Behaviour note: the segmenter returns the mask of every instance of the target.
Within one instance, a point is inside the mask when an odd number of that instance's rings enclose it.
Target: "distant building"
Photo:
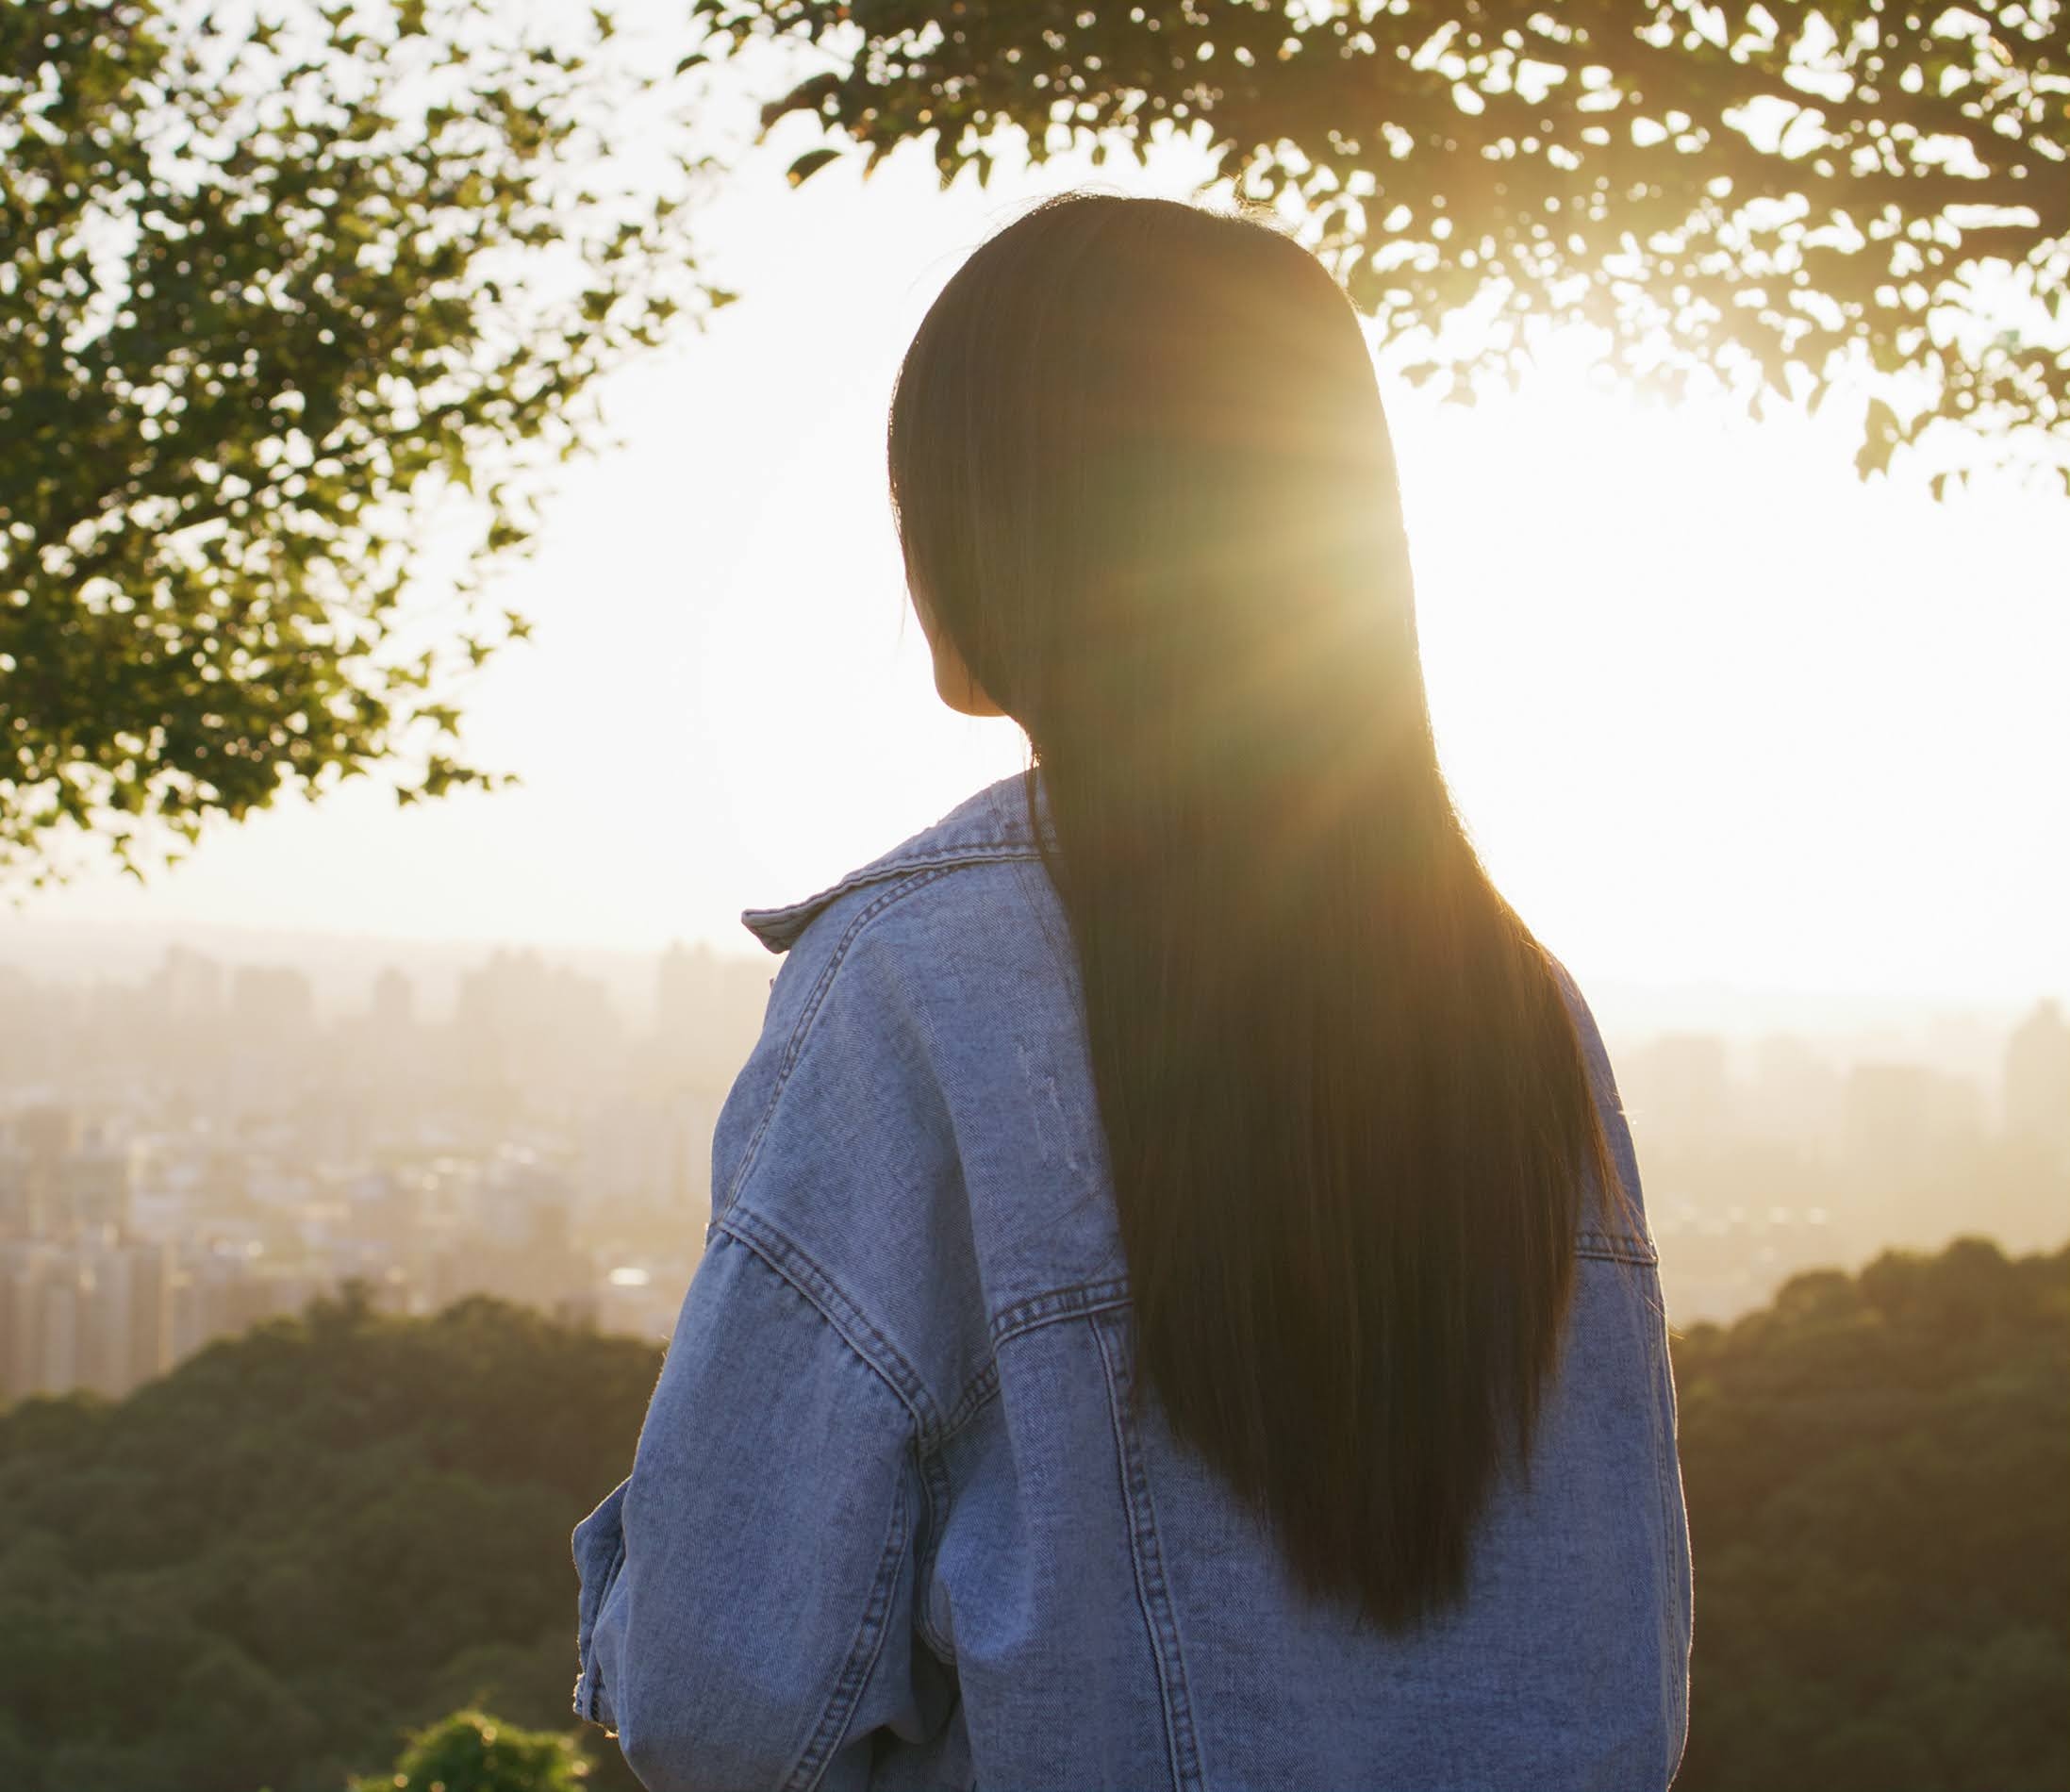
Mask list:
[[[119,1143],[102,1128],[87,1130],[76,1148],[58,1162],[56,1178],[58,1221],[64,1230],[119,1228],[126,1224],[133,1179],[131,1154],[125,1143]]]
[[[13,1121],[14,1141],[35,1165],[54,1164],[77,1146],[83,1129],[80,1115],[69,1109],[46,1103],[26,1108]]]
[[[2036,1144],[2057,1156],[2070,1158],[2070,1026],[2056,1001],[2043,1001],[2010,1037],[2004,1059],[2004,1099],[2005,1131],[2010,1137]]]
[[[769,1000],[770,976],[765,961],[736,954],[720,954],[703,942],[693,947],[672,943],[658,960],[655,988],[655,1062],[667,1087],[724,1093],[740,1069],[759,1034]]]
[[[1814,1153],[1829,1153],[1837,1146],[1841,1112],[1843,1077],[1812,1044],[1793,1034],[1771,1034],[1755,1043],[1753,1085],[1744,1116],[1745,1129],[1750,1136]]]
[[[26,1391],[56,1396],[69,1392],[80,1384],[78,1281],[70,1264],[61,1259],[45,1267],[33,1285],[40,1303],[30,1327],[36,1356],[24,1366],[21,1379]]]
[[[172,1253],[162,1244],[109,1241],[83,1248],[77,1255],[76,1362],[82,1384],[116,1398],[172,1367]]]
[[[250,1039],[279,1040],[297,1037],[313,1030],[315,1012],[313,987],[307,977],[294,969],[276,966],[246,965],[238,967],[232,979],[231,1014],[240,1034]]]
[[[174,1357],[172,1323],[173,1253],[163,1245],[136,1242],[109,1236],[63,1246],[36,1242],[0,1247],[0,1388],[8,1399],[39,1394],[58,1396],[82,1386],[116,1399],[171,1367]]]
[[[657,967],[655,989],[657,1030],[665,1040],[687,1045],[693,1041],[707,1022],[717,993],[718,970],[711,948],[702,943],[691,949],[679,941],[671,944],[661,955]]]
[[[0,1401],[11,1401],[42,1391],[40,1385],[42,1315],[41,1291],[43,1247],[28,1244],[0,1245]]]
[[[18,1146],[0,1138],[0,1239],[34,1236],[42,1227],[37,1188],[32,1182],[29,1154]]]
[[[371,1017],[376,1031],[389,1036],[407,1033],[414,1021],[414,988],[408,977],[395,967],[387,967],[377,975],[373,987]]]
[[[1875,1061],[1856,1064],[1846,1082],[1843,1120],[1846,1156],[1866,1187],[1901,1191],[1941,1179],[1953,1157],[1972,1153],[1982,1144],[1986,1132],[1983,1095],[1973,1083],[1916,1064]]]
[[[221,966],[204,954],[174,945],[166,951],[159,969],[147,987],[147,997],[162,1020],[190,1023],[216,1020],[222,1009],[224,978]]]
[[[1620,1094],[1634,1125],[1653,1137],[1684,1145],[1718,1138],[1728,1131],[1733,1119],[1731,1083],[1725,1040],[1714,1034],[1666,1034],[1626,1054],[1618,1072]]]
[[[604,985],[565,967],[550,967],[537,951],[495,951],[486,964],[463,974],[456,994],[455,1028],[460,1054],[476,1081],[498,1082],[563,1099],[610,1080],[613,1055],[621,1046],[620,1026]]]
[[[54,1104],[41,1104],[22,1110],[13,1120],[10,1141],[0,1147],[0,1237],[29,1238],[64,1235],[76,1228],[123,1224],[126,1215],[131,1179],[129,1153],[105,1125],[90,1124],[78,1111]]]
[[[224,1082],[221,1094],[222,1103],[240,1115],[269,1116],[291,1101],[309,1075],[308,1050],[316,1036],[314,987],[306,975],[289,967],[246,965],[236,968],[231,984]]]

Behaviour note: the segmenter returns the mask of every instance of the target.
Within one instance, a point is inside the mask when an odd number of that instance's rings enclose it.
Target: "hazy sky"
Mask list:
[[[1914,484],[1860,486],[1843,433],[1808,422],[1755,426],[1721,408],[1646,411],[1586,392],[1573,364],[1548,368],[1515,398],[1450,409],[1383,381],[1403,472],[1428,679],[1448,775],[1490,871],[1544,939],[1584,977],[2021,1001],[2070,987],[2070,501],[1995,488],[1933,506]],[[929,301],[964,254],[1035,195],[1088,177],[1080,162],[941,192],[924,156],[902,152],[869,181],[839,166],[791,192],[781,171],[804,138],[751,156],[705,219],[708,271],[743,300],[611,387],[606,410],[622,448],[570,468],[537,556],[501,592],[538,625],[468,689],[468,750],[524,786],[406,811],[371,787],[215,831],[189,862],[142,891],[108,874],[28,901],[28,919],[209,924],[650,949],[677,937],[753,951],[737,911],[809,893],[1023,762],[1018,731],[940,708],[903,595],[883,483],[883,418],[894,367]],[[1182,147],[1144,172],[1110,162],[1105,186],[1184,194],[1198,162]]]

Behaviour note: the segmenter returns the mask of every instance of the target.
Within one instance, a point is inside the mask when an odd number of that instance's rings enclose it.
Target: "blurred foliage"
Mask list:
[[[906,140],[927,141],[946,184],[967,167],[986,177],[1003,128],[1037,158],[1082,143],[1145,154],[1159,125],[1194,135],[1247,200],[1298,207],[1304,233],[1387,337],[1466,312],[1476,321],[1462,353],[1440,341],[1407,375],[1469,400],[1478,373],[1521,373],[1533,321],[1594,324],[1607,334],[1606,363],[1634,389],[1678,397],[1698,372],[1725,376],[1758,415],[1765,394],[1817,403],[1833,390],[1870,390],[1857,469],[1865,475],[1931,431],[1949,456],[2029,453],[2070,490],[2070,28],[2058,0],[1829,0],[1813,7],[1664,0],[1554,7],[1529,0],[1187,0],[1054,7],[809,0],[694,0],[720,58],[770,38],[809,42],[828,64],[764,109],[765,125],[804,113],[875,163]],[[801,181],[839,158],[820,147],[793,164]]]
[[[622,1474],[660,1364],[657,1347],[566,1329],[526,1310],[477,1299],[422,1321],[383,1318],[350,1297],[214,1346],[124,1402],[31,1401],[0,1415],[0,1785],[20,1792],[339,1792],[350,1775],[395,1759],[408,1731],[466,1706],[529,1727],[572,1731],[574,1590],[570,1532]],[[638,1789],[613,1745],[592,1731],[595,1788]]]
[[[481,1712],[458,1712],[415,1734],[391,1772],[355,1780],[351,1792],[580,1792],[588,1769],[570,1737],[554,1734],[521,1731]]]
[[[1934,1257],[1888,1253],[1853,1277],[1829,1271],[1795,1277],[1768,1306],[1726,1328],[1697,1326],[1675,1347],[1683,1468],[1697,1571],[1691,1737],[1677,1792],[1764,1792],[1811,1784],[1834,1792],[2039,1792],[2070,1784],[2070,1249],[2012,1262],[1985,1240],[1967,1239]]]
[[[550,38],[482,0],[406,0],[367,8],[290,0],[210,13],[185,0],[32,0],[0,8],[0,872],[40,883],[59,874],[58,836],[83,830],[132,871],[194,838],[210,815],[240,818],[289,788],[315,793],[389,761],[405,802],[498,780],[460,760],[450,682],[526,625],[480,603],[482,573],[526,545],[548,471],[593,439],[595,378],[727,296],[696,279],[687,256],[686,203],[702,164],[671,149],[680,127],[649,79],[613,64],[609,16],[575,8]],[[637,124],[647,168],[635,188],[607,185],[621,137]],[[409,597],[430,554],[441,608],[415,633]]]
[[[0,1416],[0,1784],[19,1792],[328,1792],[398,1756],[405,1785],[552,1786],[574,1760],[497,1720],[571,1732],[576,1586],[568,1534],[625,1469],[660,1360],[654,1346],[568,1330],[520,1309],[475,1300],[422,1321],[381,1318],[350,1296],[212,1348],[116,1406],[85,1398],[28,1401]],[[1818,1785],[1835,1792],[2023,1792],[2070,1784],[2070,1249],[2015,1261],[1973,1239],[1933,1257],[1889,1253],[1857,1275],[1810,1274],[1731,1328],[1697,1327],[1677,1344],[1681,1444],[1697,1563],[1693,1726],[1679,1792]],[[637,1786],[607,1739],[585,1730],[594,1787]]]

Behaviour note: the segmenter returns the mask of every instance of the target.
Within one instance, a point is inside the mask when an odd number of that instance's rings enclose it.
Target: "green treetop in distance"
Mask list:
[[[460,760],[450,679],[524,628],[479,598],[489,565],[525,547],[547,472],[593,437],[595,377],[662,336],[672,316],[725,301],[690,269],[685,202],[700,164],[680,152],[664,86],[618,61],[609,17],[575,8],[545,37],[478,0],[407,0],[372,8],[265,0],[224,25],[188,0],[33,0],[0,8],[0,880],[58,876],[59,834],[86,830],[132,870],[197,835],[210,815],[240,818],[287,788],[314,793],[386,763],[406,802],[489,778]],[[440,564],[436,626],[403,626],[436,513]],[[613,150],[637,127],[643,172],[636,186],[607,181]]]
[[[1813,7],[1647,0],[1629,5],[1547,5],[1538,0],[1153,0],[1052,7],[823,4],[821,0],[694,0],[722,53],[768,38],[806,40],[834,63],[769,106],[765,122],[804,112],[875,161],[906,140],[927,141],[946,183],[969,166],[984,180],[1002,130],[1024,139],[1034,158],[1083,143],[1145,153],[1158,124],[1193,134],[1247,200],[1293,204],[1353,299],[1390,336],[1469,310],[1480,325],[1405,372],[1467,399],[1475,373],[1520,372],[1530,320],[1594,324],[1607,333],[1607,364],[1633,388],[1677,397],[1699,367],[1731,381],[1757,415],[1765,393],[1817,402],[1838,383],[1870,389],[1857,468],[1865,476],[1930,429],[1947,443],[1936,455],[1962,477],[1980,449],[2070,480],[2070,28],[2059,0],[1832,0]],[[802,180],[839,158],[832,145],[802,156],[791,172]]]
[[[581,1792],[588,1768],[569,1736],[516,1729],[478,1711],[458,1712],[414,1734],[391,1773],[360,1778],[352,1782],[352,1792]]]

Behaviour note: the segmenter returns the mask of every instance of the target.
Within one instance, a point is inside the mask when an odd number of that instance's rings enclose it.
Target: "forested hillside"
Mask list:
[[[569,1531],[625,1468],[660,1358],[651,1345],[565,1330],[526,1310],[477,1300],[419,1322],[381,1318],[354,1303],[327,1303],[212,1349],[113,1408],[79,1399],[27,1402],[0,1419],[0,1788],[36,1792],[341,1792],[349,1773],[389,1765],[407,1729],[471,1703],[522,1722],[571,1730],[573,1581]],[[635,1785],[606,1743],[591,1786]]]
[[[2022,1792],[2070,1785],[2070,1251],[2010,1261],[1986,1241],[1962,1240],[1934,1258],[1889,1253],[1852,1277],[1824,1272],[1797,1277],[1764,1308],[1725,1330],[1701,1326],[1676,1343],[1682,1453],[1697,1571],[1692,1735],[1678,1788],[1698,1792],[1817,1785],[1824,1792]]]
[[[567,1533],[624,1468],[659,1360],[651,1346],[565,1330],[523,1310],[472,1301],[426,1321],[387,1319],[348,1300],[215,1348],[122,1403],[34,1401],[0,1417],[0,1784],[20,1792],[324,1792],[394,1762],[406,1731],[469,1704],[519,1723],[568,1730],[574,1596]],[[2059,1792],[2070,1776],[2070,1250],[2014,1262],[1978,1240],[1930,1258],[1887,1255],[1859,1274],[1800,1276],[1761,1313],[1677,1340],[1683,1452],[1697,1558],[1697,1652],[1686,1792],[1817,1784],[1823,1792]],[[605,1744],[591,1786],[632,1785]]]

